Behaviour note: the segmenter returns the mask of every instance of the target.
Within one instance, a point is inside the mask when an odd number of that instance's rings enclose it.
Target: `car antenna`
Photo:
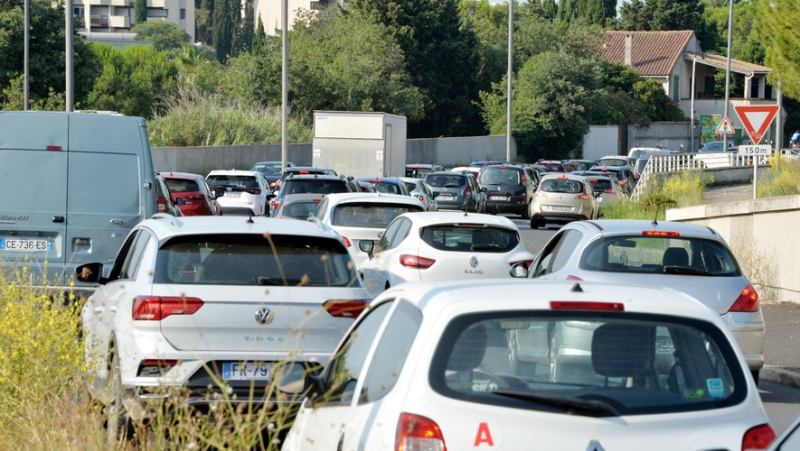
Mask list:
[[[253,220],[253,216],[252,212],[251,212],[247,221],[246,222],[246,223],[251,224],[255,223],[254,222]]]
[[[576,282],[574,286],[571,288],[570,292],[577,292],[579,293],[584,292],[584,291],[580,285],[580,284]]]

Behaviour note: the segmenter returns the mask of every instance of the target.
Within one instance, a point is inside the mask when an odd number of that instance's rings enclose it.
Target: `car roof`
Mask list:
[[[475,173],[471,171],[463,170],[465,171],[447,171],[433,172],[425,175],[428,176],[453,175],[466,177],[470,175],[474,175]]]
[[[326,195],[326,198],[330,204],[335,204],[357,202],[393,203],[400,204],[410,204],[424,207],[421,201],[414,197],[404,195],[377,193],[334,193]]]
[[[293,174],[292,177],[285,179],[284,183],[291,181],[302,180],[310,180],[333,181],[340,181],[343,183],[347,183],[347,180],[341,177],[341,176],[325,174]]]
[[[721,328],[722,324],[717,314],[697,300],[682,292],[671,288],[636,286],[631,285],[621,289],[618,283],[576,282],[521,279],[509,280],[496,279],[477,282],[461,281],[402,284],[387,291],[376,299],[375,304],[395,298],[402,294],[403,299],[422,310],[424,315],[434,317],[439,312],[453,308],[463,311],[539,310],[551,311],[550,302],[554,300],[563,301],[590,301],[623,303],[625,313],[644,313],[686,317],[700,319],[713,323]]]
[[[400,178],[392,177],[362,177],[357,179],[359,181],[371,183],[389,183],[398,184],[403,182]]]
[[[303,201],[307,201],[320,200],[326,196],[319,193],[299,193],[297,194],[289,194],[284,197],[281,205],[285,205],[294,202]]]
[[[567,179],[579,181],[583,182],[585,179],[584,177],[579,175],[575,175],[571,173],[547,173],[542,175],[541,180],[542,181],[550,179]]]
[[[161,241],[177,236],[204,234],[261,234],[268,233],[276,235],[297,235],[334,238],[338,238],[338,234],[326,226],[310,222],[298,221],[294,219],[269,218],[265,217],[231,216],[194,216],[177,218],[166,214],[158,214],[139,223],[136,228],[146,228],[153,232],[157,239]]]
[[[198,174],[181,172],[159,172],[163,177],[169,179],[173,179],[192,180],[203,179],[203,176]]]
[[[226,175],[247,176],[256,176],[261,173],[256,171],[246,170],[238,170],[232,169],[234,170],[212,170],[207,176],[218,175]]]
[[[435,164],[423,164],[415,163],[413,164],[406,164],[406,168],[412,168],[410,169],[419,168],[427,168],[442,167],[441,165]]]
[[[327,169],[321,168],[310,167],[300,166],[294,166],[292,167],[287,167],[285,171],[286,172],[312,171],[317,171],[321,173],[327,173],[328,171]]]
[[[409,216],[415,225],[422,227],[434,224],[481,224],[518,230],[518,228],[512,220],[506,217],[486,214],[472,213],[464,214],[464,212],[456,210],[449,211],[445,210],[442,211],[405,213],[400,216]]]
[[[420,182],[424,182],[425,181],[421,178],[401,177],[398,178],[398,179],[404,182],[414,183],[416,184]]]
[[[253,164],[253,167],[260,165],[266,165],[271,166],[278,165],[282,165],[282,161],[260,161],[262,162],[257,162]],[[287,166],[289,164],[294,164],[291,162],[287,162]]]
[[[638,220],[628,219],[618,220],[600,219],[598,220],[575,222],[568,224],[569,227],[579,227],[591,230],[604,234],[624,234],[629,233],[638,234],[647,231],[677,232],[683,235],[706,238],[721,241],[721,236],[714,230],[706,226],[687,223],[668,221],[659,221],[655,223],[650,220]]]

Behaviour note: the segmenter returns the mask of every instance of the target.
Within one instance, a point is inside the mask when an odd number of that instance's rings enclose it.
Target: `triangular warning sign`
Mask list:
[[[734,108],[744,127],[754,144],[758,144],[766,131],[774,119],[779,109],[779,105],[753,105],[749,106],[735,106]]]
[[[716,134],[735,134],[734,128],[727,116],[725,116],[719,125],[716,129]]]

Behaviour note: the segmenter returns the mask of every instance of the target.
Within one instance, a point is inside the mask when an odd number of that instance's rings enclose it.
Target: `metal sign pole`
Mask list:
[[[757,199],[758,197],[757,193],[758,173],[758,162],[759,156],[755,156],[753,165],[754,169],[753,188],[753,199]]]

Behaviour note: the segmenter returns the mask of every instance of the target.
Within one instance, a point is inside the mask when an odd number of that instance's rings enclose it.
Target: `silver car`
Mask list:
[[[764,361],[765,322],[758,300],[758,294],[742,272],[734,256],[721,236],[710,228],[697,225],[673,222],[654,222],[646,220],[600,220],[569,223],[552,237],[534,263],[531,272],[532,278],[633,284],[662,287],[673,287],[694,297],[719,314],[735,336],[756,382]]]
[[[584,177],[561,173],[543,176],[530,206],[530,228],[538,228],[542,226],[546,226],[548,222],[562,222],[576,220],[596,219],[599,215],[599,208],[596,197],[600,193],[595,193],[591,185]]]
[[[406,186],[410,192],[410,195],[419,199],[425,206],[425,211],[438,211],[438,203],[433,197],[431,189],[423,179],[406,177],[401,177],[400,179]]]

